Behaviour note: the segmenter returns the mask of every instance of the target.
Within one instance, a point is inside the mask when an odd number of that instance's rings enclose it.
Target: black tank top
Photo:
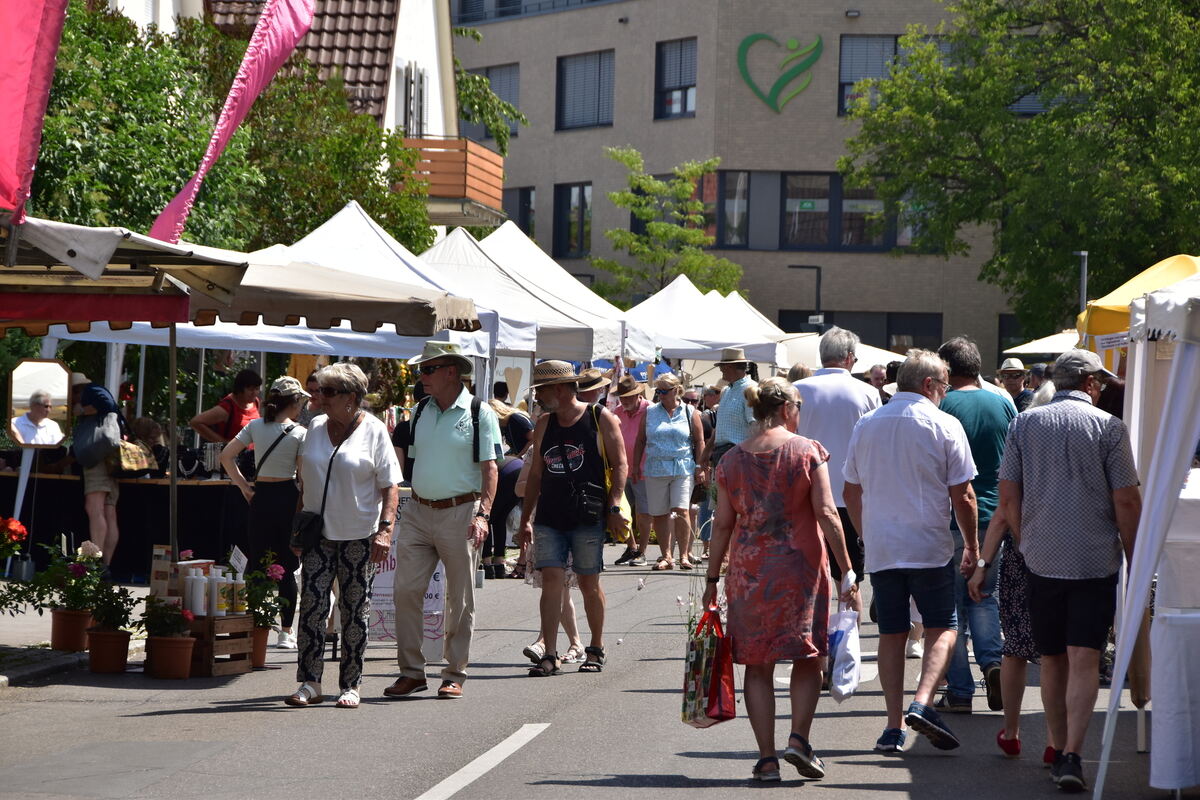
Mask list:
[[[562,530],[572,527],[569,503],[571,481],[580,486],[586,482],[603,488],[605,484],[604,466],[597,442],[597,430],[594,414],[598,416],[598,410],[589,405],[575,424],[565,428],[558,424],[557,414],[551,414],[541,444],[541,453],[544,464],[535,522]],[[566,476],[569,468],[570,478]]]

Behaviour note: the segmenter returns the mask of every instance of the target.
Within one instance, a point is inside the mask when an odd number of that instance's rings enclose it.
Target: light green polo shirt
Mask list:
[[[472,396],[464,387],[452,405],[443,412],[432,397],[420,414],[408,454],[415,459],[412,489],[420,497],[431,500],[439,500],[481,491],[482,478],[479,464],[474,461],[473,433],[470,408]],[[504,448],[497,417],[493,409],[484,401],[479,412],[479,437],[481,458],[485,461],[496,461],[502,458]]]

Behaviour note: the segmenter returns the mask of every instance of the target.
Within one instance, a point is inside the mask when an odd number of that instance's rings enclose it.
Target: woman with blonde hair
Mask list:
[[[779,764],[775,742],[775,702],[773,678],[776,661],[790,661],[791,733],[784,756],[806,779],[824,778],[824,765],[808,742],[820,690],[823,665],[828,655],[828,623],[831,586],[825,539],[850,585],[840,598],[848,603],[857,592],[826,465],[829,455],[819,443],[794,434],[801,413],[798,391],[783,378],[773,377],[745,389],[745,398],[757,421],[748,437],[723,456],[716,473],[717,502],[703,604],[706,608],[715,605],[722,561],[729,557],[725,589],[728,605],[728,635],[732,637],[735,662],[746,665],[744,691],[746,706],[760,754],[751,776],[758,781],[780,781]]]
[[[679,377],[667,372],[656,379],[654,396],[658,402],[647,408],[635,442],[633,463],[630,468],[632,480],[645,480],[648,511],[652,518],[662,555],[654,570],[668,570],[673,568],[672,539],[679,543],[680,569],[689,570],[694,566],[690,559],[692,536],[690,513],[692,487],[704,461],[704,440],[699,412],[690,405],[681,403],[682,386]]]

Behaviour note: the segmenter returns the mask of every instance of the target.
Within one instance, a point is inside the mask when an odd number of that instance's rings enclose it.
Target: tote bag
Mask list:
[[[692,727],[705,728],[734,718],[736,705],[733,672],[732,645],[730,637],[724,635],[717,608],[709,608],[701,617],[695,630],[689,633],[685,662],[682,713],[682,721]]]

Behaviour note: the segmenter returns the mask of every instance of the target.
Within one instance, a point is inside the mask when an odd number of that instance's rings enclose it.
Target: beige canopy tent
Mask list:
[[[1075,329],[1068,329],[1056,334],[1033,340],[1003,351],[1004,355],[1057,355],[1078,346],[1080,335]]]

